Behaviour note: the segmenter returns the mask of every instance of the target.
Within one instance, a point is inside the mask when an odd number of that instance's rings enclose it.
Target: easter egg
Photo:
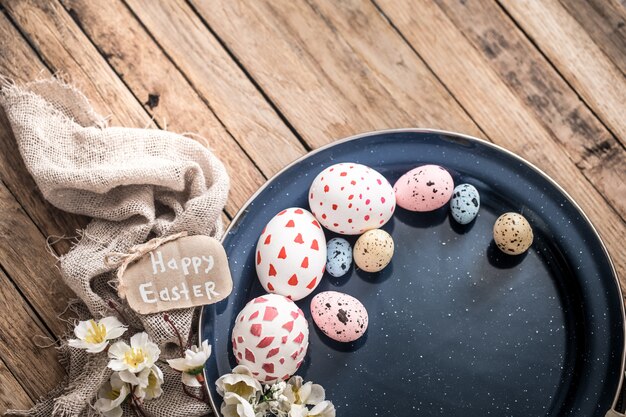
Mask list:
[[[314,180],[309,191],[309,202],[311,210],[314,215],[325,228],[337,233],[349,235],[360,234],[367,230],[377,228],[385,224],[392,216],[396,206],[395,196],[392,188],[388,181],[379,173],[373,169],[366,166],[354,163],[339,163],[324,169]]]
[[[311,313],[313,320],[323,333],[332,339],[341,342],[351,342],[356,340],[363,336],[367,329],[368,325],[368,314],[365,308],[361,302],[352,296],[343,293],[332,291],[327,291],[320,293],[313,297],[311,304]]]
[[[340,277],[346,274],[352,263],[352,249],[348,241],[342,238],[332,238],[327,245],[327,252],[326,271],[334,277]]]
[[[273,383],[277,381],[288,379],[300,366],[307,352],[309,336],[308,323],[303,313],[294,302],[283,296],[275,294],[267,294],[256,298],[247,303],[236,318],[232,333],[232,339],[233,353],[238,364],[246,366],[257,380],[264,383]]]
[[[450,199],[452,195],[454,187],[453,179],[446,169],[437,165],[423,165],[409,171],[398,179],[394,186],[397,204],[403,208],[412,211],[425,212],[435,210],[445,205]]]
[[[531,245],[533,241],[533,232],[529,223],[521,214],[510,212],[502,215],[497,219],[494,225],[493,232],[494,241],[499,249],[506,254],[517,255],[524,253]]]
[[[461,224],[468,224],[477,216],[480,205],[480,197],[476,188],[469,184],[460,184],[454,188],[452,197],[450,201],[450,208],[451,214],[455,221]]]
[[[386,231],[379,229],[368,231],[361,235],[355,244],[353,254],[356,265],[363,270],[370,272],[377,272],[385,268],[391,260],[394,252],[394,243],[392,238]]]
[[[317,287],[324,272],[326,260],[326,240],[321,226],[311,213],[301,208],[288,208],[275,215],[269,222],[261,234],[257,243],[255,258],[256,270],[261,284],[267,292],[280,294],[295,300],[299,300],[307,296]]]

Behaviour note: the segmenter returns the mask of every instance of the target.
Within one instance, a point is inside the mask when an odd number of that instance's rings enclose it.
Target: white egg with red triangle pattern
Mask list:
[[[319,223],[308,210],[296,207],[285,209],[274,216],[265,227],[258,240],[255,255],[256,271],[261,284],[267,292],[279,294],[294,300],[299,300],[307,296],[317,287],[324,273],[326,261],[326,242],[324,233]]]

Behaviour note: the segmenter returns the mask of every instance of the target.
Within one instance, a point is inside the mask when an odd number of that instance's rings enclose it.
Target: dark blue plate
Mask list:
[[[396,248],[392,263],[379,274],[371,274],[352,268],[346,276],[336,279],[327,274],[314,293],[335,289],[360,299],[369,311],[369,329],[362,339],[347,345],[331,341],[316,328],[309,315],[310,296],[297,303],[309,318],[310,344],[306,359],[297,374],[324,386],[341,417],[392,416],[396,417],[433,416],[604,416],[613,405],[623,376],[624,332],[624,311],[616,273],[600,238],[581,210],[557,184],[532,165],[508,151],[478,139],[445,132],[421,130],[393,130],[360,135],[312,152],[271,179],[245,206],[232,223],[223,241],[234,280],[234,292],[223,302],[203,309],[200,326],[201,338],[210,340],[214,350],[205,370],[210,392],[218,410],[222,399],[215,392],[214,381],[236,365],[229,338],[235,317],[248,300],[263,293],[254,269],[254,248],[263,227],[280,210],[294,206],[308,208],[307,191],[313,179],[324,167],[340,162],[359,162],[380,171],[392,184],[404,173],[417,165],[432,163],[447,167],[456,183],[471,183],[480,191],[482,207],[475,222],[460,227],[451,218],[446,207],[432,213],[414,213],[398,208],[391,221],[383,227],[394,237]],[[522,213],[534,227],[535,241],[527,254],[514,257],[500,253],[492,241],[492,228],[496,218],[508,210]]]

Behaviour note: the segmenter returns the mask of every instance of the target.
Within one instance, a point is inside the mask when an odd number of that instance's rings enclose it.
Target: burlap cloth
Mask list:
[[[118,314],[108,306],[108,299],[122,306],[122,320],[131,326],[127,336],[144,329],[160,347],[163,359],[178,356],[177,337],[160,314],[140,315],[133,312],[116,296],[114,269],[104,263],[104,256],[111,252],[122,252],[153,237],[188,231],[190,235],[203,234],[218,238],[222,235],[221,212],[227,200],[229,180],[222,163],[204,146],[186,137],[163,130],[108,127],[105,119],[94,112],[84,95],[70,86],[53,78],[20,86],[5,83],[0,93],[0,105],[4,108],[26,166],[46,199],[61,209],[93,218],[71,250],[59,259],[63,279],[82,301],[76,309],[81,319],[94,318]],[[67,381],[29,411],[11,411],[9,415],[44,416],[90,416],[99,414],[91,407],[98,389],[110,376],[105,354],[95,355],[73,348],[63,342],[58,352],[68,374]],[[145,407],[154,417],[198,416],[207,414],[210,409],[206,404],[188,397],[183,393],[180,374],[160,363],[165,375],[164,394],[159,398],[145,403]],[[191,335],[194,309],[169,311],[171,318],[185,339]],[[127,409],[123,415],[132,415]]]

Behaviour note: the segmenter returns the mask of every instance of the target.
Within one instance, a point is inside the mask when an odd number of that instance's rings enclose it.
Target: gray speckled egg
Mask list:
[[[348,241],[342,238],[332,238],[327,245],[327,254],[326,271],[334,277],[340,277],[346,274],[350,267],[352,262],[352,249]]]
[[[453,194],[450,203],[451,214],[455,221],[464,225],[470,223],[477,216],[480,206],[480,199],[479,194],[476,188],[469,184],[461,184],[454,188]]]
[[[526,251],[531,246],[534,237],[532,229],[529,223],[521,214],[510,212],[502,215],[497,219],[494,225],[493,232],[494,241],[499,249],[506,254],[514,255],[518,255]]]

